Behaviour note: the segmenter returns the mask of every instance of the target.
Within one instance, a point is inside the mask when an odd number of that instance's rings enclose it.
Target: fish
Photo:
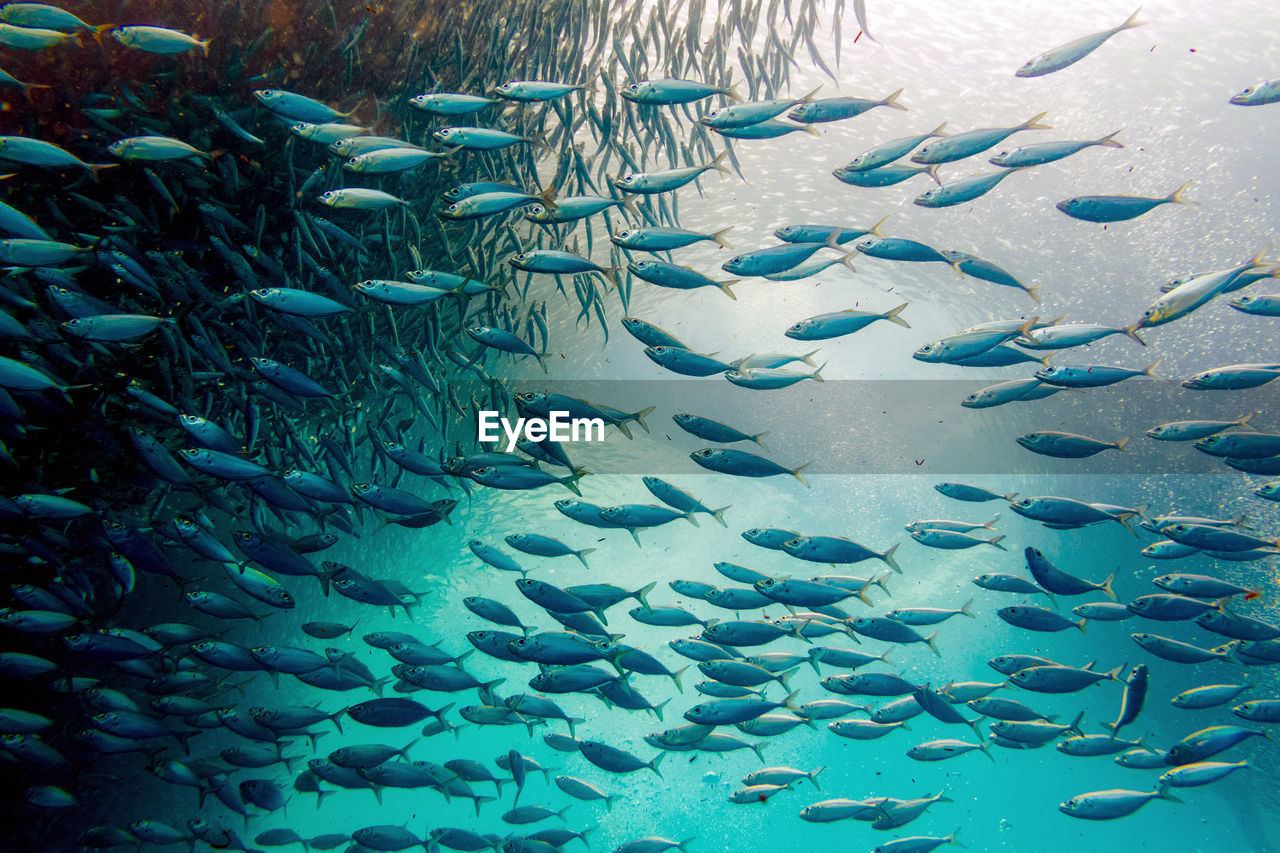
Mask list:
[[[1159,206],[1166,204],[1194,204],[1181,196],[1193,181],[1189,180],[1165,197],[1151,197],[1116,195],[1077,196],[1056,203],[1057,209],[1074,219],[1098,223],[1108,223],[1131,220],[1140,216]]]
[[[1113,36],[1125,30],[1141,26],[1145,23],[1137,20],[1140,8],[1121,24],[1111,29],[1085,36],[1046,52],[1030,60],[1015,72],[1015,77],[1026,78],[1039,77],[1062,70],[1086,57]]]

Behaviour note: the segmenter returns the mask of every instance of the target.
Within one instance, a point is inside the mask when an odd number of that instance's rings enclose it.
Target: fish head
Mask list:
[[[1043,68],[1046,57],[1041,56],[1028,61],[1021,67],[1015,71],[1015,76],[1021,78],[1033,77],[1043,73]]]
[[[804,320],[794,324],[784,333],[787,337],[791,337],[804,334],[813,324],[811,320]]]
[[[989,162],[994,165],[1005,165],[1009,162],[1010,152],[1003,150],[996,155],[990,158]]]
[[[621,189],[625,189],[631,186],[636,182],[636,175],[627,175],[625,176],[620,176],[612,181],[613,185]]]
[[[1057,203],[1055,207],[1059,210],[1070,215],[1074,212],[1081,210],[1084,206],[1084,202],[1078,198],[1072,198]]]
[[[700,450],[692,452],[690,456],[696,459],[711,459],[721,455],[719,450],[709,448],[705,448]]]
[[[1230,98],[1229,102],[1234,105],[1249,105],[1256,91],[1254,87],[1248,87]]]
[[[1047,443],[1048,437],[1041,433],[1029,433],[1017,438],[1016,441],[1020,445],[1029,449],[1034,449]]]
[[[927,360],[936,358],[941,354],[942,350],[941,345],[935,342],[924,345],[917,349],[912,357],[918,360]]]
[[[341,199],[341,194],[339,191],[331,190],[323,193],[318,196],[318,200],[322,203],[331,206],[335,205]]]
[[[564,512],[572,509],[578,505],[578,502],[570,499],[561,499],[554,502],[554,507],[558,510]]]
[[[782,548],[786,553],[794,555],[799,553],[811,551],[812,547],[809,541],[802,537],[799,537],[782,542]]]
[[[636,274],[640,274],[654,266],[654,265],[651,261],[630,261],[627,266],[629,272]]]
[[[656,346],[645,347],[644,353],[652,360],[660,364],[670,360],[673,356],[673,350],[669,347],[660,345]]]

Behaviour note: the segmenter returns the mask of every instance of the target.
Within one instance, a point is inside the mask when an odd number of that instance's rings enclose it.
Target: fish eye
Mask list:
[[[625,184],[626,183],[630,183],[634,180],[634,176],[628,175],[623,179]]]
[[[1242,94],[1247,95],[1251,94],[1254,88],[1250,87],[1243,90]]]

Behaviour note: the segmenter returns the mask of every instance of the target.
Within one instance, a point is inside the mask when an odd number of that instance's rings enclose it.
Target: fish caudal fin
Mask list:
[[[1051,125],[1041,123],[1040,120],[1048,113],[1043,111],[1025,122],[1020,126],[1019,130],[1029,130],[1052,129]]]
[[[713,241],[722,249],[732,249],[732,246],[725,240],[725,236],[732,230],[734,226],[730,226],[715,232],[711,236]]]
[[[1094,143],[1096,145],[1108,147],[1123,148],[1125,145],[1114,138],[1123,130],[1118,130],[1101,138]]]
[[[812,462],[807,462],[790,471],[790,472],[797,480],[808,488],[810,488],[809,484],[802,472],[812,464]]]
[[[1194,181],[1189,179],[1166,198],[1165,201],[1169,203],[1188,204],[1194,205],[1198,203],[1184,198],[1182,194]]]
[[[879,559],[891,568],[896,573],[902,573],[900,568],[893,556],[901,543],[898,543],[888,549],[883,555],[879,555]],[[880,586],[884,589],[882,582]]]
[[[907,111],[907,107],[901,105],[897,103],[897,99],[905,89],[900,88],[884,98],[880,103],[883,106],[890,107],[898,110]]]
[[[902,303],[886,313],[885,318],[891,322],[904,328],[911,328],[910,324],[904,319],[900,317],[900,314],[910,303]]]

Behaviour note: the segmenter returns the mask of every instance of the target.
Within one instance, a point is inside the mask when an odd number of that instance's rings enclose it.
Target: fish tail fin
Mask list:
[[[583,469],[578,469],[566,477],[561,480],[562,484],[579,497],[583,496],[577,484],[582,477],[591,473]]]
[[[889,214],[886,214],[869,229],[868,234],[875,236],[882,237],[885,235],[880,231],[880,227],[889,219]]]
[[[911,328],[910,324],[904,319],[900,317],[900,314],[910,303],[903,303],[888,311],[885,318],[891,322],[904,328]]]
[[[750,745],[751,750],[755,753],[762,764],[765,763],[765,759],[762,753],[762,749],[768,745],[767,742],[760,741]],[[812,726],[811,721],[810,724]]]
[[[637,412],[633,417],[639,426],[647,433],[651,432],[644,421],[644,418],[655,410],[657,406],[650,406]]]
[[[676,849],[680,850],[684,853],[687,853],[686,845],[697,839],[696,836],[692,836],[681,841],[675,845]]]
[[[1156,379],[1163,378],[1158,376],[1154,373],[1155,369],[1162,363],[1162,360],[1157,360],[1144,369],[1143,374],[1151,378]]]
[[[1133,28],[1144,25],[1146,22],[1136,20],[1141,11],[1141,7],[1138,8],[1120,27],[1121,30],[1126,29]]]
[[[681,676],[690,666],[686,666],[670,674],[674,684],[677,688],[678,692],[683,693],[683,688],[681,680]]]
[[[649,609],[649,606],[647,602],[647,594],[652,591],[658,581],[654,581],[635,591],[633,595],[641,604],[644,608]]]
[[[713,518],[723,527],[727,528],[727,524],[724,520],[723,513],[729,509],[732,505],[726,505],[726,506],[712,511]]]
[[[930,164],[920,170],[922,173],[926,174],[935,181],[935,182],[940,188],[943,184],[938,173],[938,164]]]
[[[1108,147],[1123,148],[1125,145],[1114,138],[1123,130],[1117,130],[1101,138],[1094,143],[1096,145]]]
[[[769,431],[765,431],[754,435],[750,439],[756,444],[763,449],[768,449],[767,445],[764,443],[763,439],[770,434]]]
[[[120,165],[115,163],[101,163],[99,164],[88,164],[94,181],[96,184],[100,180],[99,175],[100,171],[107,169],[114,168]]]
[[[978,618],[971,612],[970,608],[974,602],[974,598],[971,598],[963,604],[959,610],[961,614],[970,618]]]
[[[809,467],[812,463],[807,462],[794,469],[790,472],[800,483],[806,486],[806,488],[810,488],[810,485],[802,473],[804,469]]]
[[[715,232],[711,235],[713,240],[721,249],[732,249],[732,245],[727,242],[725,238],[728,233],[733,230],[733,226],[730,226]]]
[[[709,166],[722,174],[732,174],[731,170],[724,165],[724,160],[729,156],[730,150],[727,148],[716,156]]]
[[[867,580],[855,593],[856,597],[866,605],[871,606],[872,602],[868,595],[866,594],[868,589],[877,582],[873,578]]]
[[[1127,452],[1125,449],[1130,439],[1129,437],[1124,437],[1115,442],[1116,448],[1114,448],[1123,452]]]
[[[586,557],[587,554],[592,553],[598,549],[593,548],[587,548],[574,552],[575,556],[581,561],[585,568],[591,568],[587,562]]]
[[[1008,549],[999,542],[1007,537],[1004,535],[1000,535],[985,541],[989,544],[1001,550],[1007,551]]]
[[[893,556],[897,549],[901,543],[897,543],[891,547],[882,555],[878,555],[881,560],[895,572],[899,574],[903,572]],[[883,588],[883,584],[879,584]]]
[[[1041,286],[1033,286],[1024,288],[1024,292],[1038,304],[1040,304],[1041,300],[1038,292],[1041,288]]]
[[[1167,197],[1166,201],[1171,203],[1188,204],[1198,204],[1196,202],[1186,199],[1181,194],[1194,182],[1193,179],[1189,179],[1172,193]]]
[[[880,102],[882,106],[890,107],[898,110],[907,111],[907,107],[901,105],[896,102],[898,98],[905,89],[900,88],[888,95]]]
[[[800,99],[799,103],[810,103],[821,89],[823,86],[818,86],[818,87],[806,94]]]
[[[1141,321],[1122,328],[1126,336],[1146,347],[1146,341],[1137,334],[1138,331],[1141,327]]]
[[[731,279],[731,280],[720,282],[716,282],[716,286],[726,295],[730,298],[736,301],[737,297],[733,292],[730,287],[733,284],[738,283],[741,279]]]
[[[660,764],[667,754],[666,752],[662,752],[646,765],[661,779],[662,775],[659,769]]]
[[[1019,128],[1023,130],[1053,129],[1051,125],[1041,123],[1040,121],[1048,112],[1042,112],[1028,120]]]
[[[818,137],[822,137],[822,132],[813,124],[805,124],[803,127],[803,132]]]
[[[812,358],[821,351],[819,348],[805,354],[801,357],[801,361],[805,364],[811,367],[817,366],[813,362]]]
[[[547,354],[535,354],[535,358],[546,375],[549,371],[546,362]]]
[[[926,138],[939,137],[943,137],[947,135],[944,130],[948,123],[944,121],[928,134]]]
[[[688,521],[695,527],[700,527],[700,525],[696,518],[693,510],[689,510],[691,511],[686,512],[683,517]]]
[[[824,382],[825,380],[821,373],[823,369],[827,366],[828,362],[824,362],[821,366],[817,367],[812,374],[808,377],[819,382]]]
[[[856,250],[854,250],[843,255],[839,262],[851,271],[857,273],[852,263],[852,259],[860,253]]]
[[[1236,425],[1243,428],[1251,424],[1252,419],[1263,413],[1260,411],[1255,411],[1237,420]]]
[[[1082,709],[1075,717],[1069,726],[1067,731],[1073,731],[1078,735],[1084,735],[1080,727],[1085,715],[1085,713]]]
[[[33,99],[31,95],[31,89],[48,89],[53,87],[47,84],[21,83],[24,95],[29,103],[33,103]]]
[[[1087,622],[1087,618],[1081,617],[1080,621],[1073,625],[1082,633],[1087,633],[1086,628]]]
[[[1184,801],[1170,793],[1169,792],[1169,786],[1165,784],[1161,784],[1157,792],[1158,797],[1181,805]]]
[[[1102,583],[1101,590],[1111,601],[1117,601],[1116,596],[1113,590],[1113,584],[1116,578],[1116,572],[1114,572]]]
[[[926,638],[925,642],[937,657],[941,657],[941,654],[936,644],[937,630]]]
[[[731,100],[737,103],[741,103],[745,100],[737,88],[737,84],[731,82],[726,90],[725,95]]]

